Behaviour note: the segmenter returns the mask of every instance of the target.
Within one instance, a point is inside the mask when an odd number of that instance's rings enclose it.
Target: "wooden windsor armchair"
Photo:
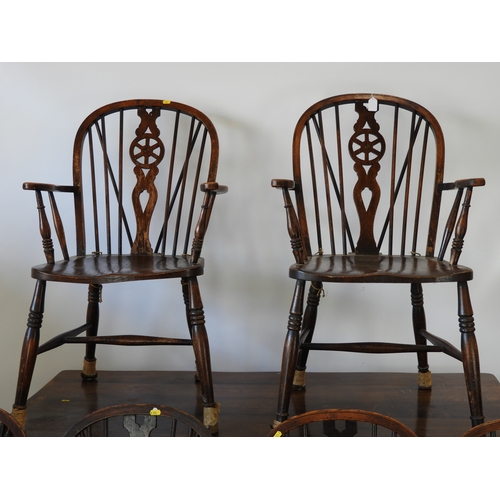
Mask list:
[[[325,99],[311,106],[298,121],[293,135],[293,180],[273,179],[272,186],[283,191],[288,229],[296,263],[290,267],[289,276],[296,281],[288,322],[288,329],[284,346],[277,413],[275,425],[287,419],[292,388],[304,389],[307,357],[311,350],[323,350],[374,353],[416,352],[418,361],[418,388],[430,389],[432,385],[427,352],[442,352],[460,361],[463,366],[473,426],[483,422],[479,361],[472,307],[467,283],[474,277],[471,269],[457,264],[462,250],[473,188],[486,184],[482,178],[444,182],[444,137],[438,121],[428,110],[409,100],[386,95],[348,94]],[[410,288],[414,342],[403,344],[380,342],[314,343],[313,339],[319,306],[325,283],[355,283],[408,284]],[[461,344],[460,350],[427,330],[423,298],[423,283],[457,283],[458,293],[458,316]],[[456,196],[444,225],[441,246],[436,246],[442,194],[455,189]],[[449,262],[444,258],[452,239]],[[295,205],[291,198],[290,191],[295,192]],[[310,286],[306,298],[306,282]]]
[[[371,411],[355,409],[325,409],[321,410],[315,410],[291,417],[278,425],[269,432],[268,437],[418,437],[411,429],[401,422],[389,416]]]
[[[162,405],[140,404],[122,404],[99,409],[87,415],[77,422],[66,432],[65,437],[148,437],[152,436],[163,437],[212,437],[211,431],[192,415],[178,409]]]
[[[227,188],[216,183],[219,148],[217,133],[209,118],[196,109],[181,103],[157,100],[129,100],[103,106],[87,117],[76,134],[73,156],[73,182],[70,186],[26,182],[22,188],[35,192],[46,263],[31,268],[36,283],[21,355],[20,368],[13,414],[24,426],[27,399],[37,355],[69,343],[86,343],[82,374],[83,380],[94,380],[97,376],[95,352],[97,344],[171,346],[189,345],[193,347],[204,407],[204,425],[216,432],[218,420],[218,406],[214,399],[209,348],[198,278],[205,271],[201,253],[216,195],[227,192]],[[103,285],[146,280],[172,279],[180,279],[184,303],[182,315],[186,315],[189,335],[183,338],[137,335],[98,335],[99,313]],[[59,334],[39,346],[47,282],[61,282],[88,286],[88,300],[83,324]],[[55,196],[72,196],[74,205],[74,227],[69,228],[75,235],[77,252],[71,257],[66,240],[66,229]],[[57,261],[52,236],[55,231],[63,258]],[[45,208],[47,197],[52,215],[52,225]]]

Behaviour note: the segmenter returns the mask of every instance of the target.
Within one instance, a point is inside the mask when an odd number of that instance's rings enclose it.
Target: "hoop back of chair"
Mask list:
[[[157,253],[174,255],[189,254],[196,220],[203,199],[199,184],[216,181],[219,148],[216,131],[211,121],[201,112],[189,106],[176,102],[156,100],[130,100],[107,105],[93,112],[81,125],[74,140],[73,173],[75,194],[77,255],[94,253],[107,255],[127,253],[142,255]]]
[[[475,426],[471,428],[462,435],[462,437],[497,437],[497,432],[500,432],[500,419],[495,419],[497,420],[492,420]]]
[[[312,105],[298,121],[293,137],[293,167],[298,215],[306,254],[343,254],[356,253],[366,255],[407,255],[418,252],[422,255],[434,256],[441,195],[438,185],[443,181],[444,157],[444,140],[440,125],[432,114],[421,106],[406,99],[383,95],[349,94],[329,98]]]
[[[125,404],[107,407],[92,412],[71,427],[66,433],[65,437],[118,437],[122,436],[139,437],[148,437],[154,432],[155,436],[168,437],[212,437],[210,431],[198,420],[193,416],[183,411],[163,405],[137,404]]]
[[[17,420],[10,414],[4,410],[0,408],[0,437],[25,437],[26,435],[24,430]]]
[[[278,425],[269,433],[268,437],[341,437],[381,437],[385,436],[396,437],[417,437],[413,431],[402,423],[386,415],[371,411],[351,409],[325,409],[312,411],[292,417]],[[335,422],[345,422],[345,429],[336,428]],[[363,429],[358,423],[369,424]],[[320,423],[322,427],[315,426]]]

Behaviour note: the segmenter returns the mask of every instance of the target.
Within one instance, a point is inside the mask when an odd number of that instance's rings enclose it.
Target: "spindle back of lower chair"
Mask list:
[[[356,409],[322,409],[308,412],[291,417],[274,428],[267,436],[272,437],[371,437],[416,437],[415,433],[404,424],[393,418],[376,412]]]
[[[66,433],[66,437],[148,437],[152,435],[160,437],[209,437],[213,436],[203,425],[200,421],[193,416],[183,411],[163,405],[139,404],[124,404],[107,407],[97,410],[89,414],[71,427]]]

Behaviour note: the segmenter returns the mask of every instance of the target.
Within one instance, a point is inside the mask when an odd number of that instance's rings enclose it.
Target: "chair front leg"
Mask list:
[[[474,325],[473,312],[467,282],[458,282],[458,304],[459,326],[461,334],[461,345],[463,365],[466,384],[470,408],[472,425],[474,426],[484,422],[482,403],[479,357]]]
[[[312,341],[316,323],[318,307],[322,293],[324,297],[323,283],[319,282],[311,282],[307,299],[307,303],[303,318],[303,325],[300,337],[300,344],[313,342]],[[306,367],[309,351],[306,349],[300,349],[299,351],[297,364],[294,376],[293,385],[293,390],[304,390],[306,385],[305,380]]]
[[[99,304],[100,304],[102,297],[102,285],[98,284],[90,284],[88,288],[88,298],[87,315],[86,320],[91,326],[86,333],[87,336],[92,337],[97,336],[98,332],[100,308]],[[96,347],[95,343],[90,342],[86,344],[86,353],[84,359],[83,368],[81,374],[82,379],[87,381],[96,379],[98,375],[96,368],[96,356],[95,358]]]
[[[189,287],[189,280],[186,278],[181,278],[181,282],[183,298],[185,306],[186,314],[186,319],[188,326],[189,334],[192,340],[193,337],[192,332],[192,328],[190,314],[190,310]],[[196,366],[195,381],[199,383],[199,375],[198,362],[196,358],[195,359]]]
[[[289,405],[290,401],[294,374],[297,363],[300,343],[300,333],[302,320],[304,296],[305,281],[301,280],[297,280],[290,310],[287,333],[283,350],[280,385],[276,418],[274,425],[275,426],[284,421],[288,418]]]
[[[40,331],[43,319],[46,282],[39,279],[36,284],[27,323],[27,328],[24,339],[21,354],[20,364],[17,387],[14,405],[13,404],[12,414],[24,429],[26,420],[26,410],[29,391],[35,366],[40,336]]]
[[[411,283],[411,293],[412,315],[414,335],[416,345],[426,345],[426,339],[420,332],[426,330],[426,321],[424,307],[423,293],[422,284],[418,283]],[[429,371],[428,358],[427,352],[417,352],[418,366],[418,385],[419,389],[432,389],[432,383],[431,372]]]
[[[188,309],[188,324],[191,333],[197,370],[201,388],[204,410],[204,425],[214,433],[218,432],[218,421],[219,405],[215,403],[214,396],[209,345],[208,337],[205,325],[205,317],[198,283],[196,277],[187,279],[189,304]]]

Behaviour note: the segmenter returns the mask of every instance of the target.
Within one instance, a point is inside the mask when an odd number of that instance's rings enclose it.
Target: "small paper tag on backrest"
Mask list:
[[[369,111],[373,112],[378,111],[378,100],[374,97],[372,96],[368,101],[368,102],[363,105],[369,110],[367,111]]]

